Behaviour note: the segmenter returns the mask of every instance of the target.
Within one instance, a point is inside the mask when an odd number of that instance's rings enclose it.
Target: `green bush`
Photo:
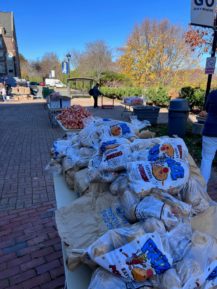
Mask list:
[[[190,100],[191,99],[193,98],[194,92],[194,88],[193,88],[189,86],[181,88],[179,95],[181,98],[185,98]]]
[[[205,90],[202,89],[197,87],[196,88],[190,87],[183,87],[180,91],[179,96],[188,100],[189,105],[191,109],[196,108],[202,109],[203,107],[205,96]]]
[[[147,101],[153,103],[154,105],[161,106],[168,106],[170,99],[167,89],[162,87],[158,87],[156,88],[149,88],[145,90],[145,96],[147,97]]]
[[[123,97],[136,96],[141,96],[143,94],[143,90],[141,88],[133,87],[119,87],[121,88],[113,87],[101,87],[100,89],[104,96],[111,98],[112,97],[116,97],[120,100],[122,100],[125,98]]]
[[[204,102],[205,98],[205,90],[199,88],[195,88],[194,93],[194,106],[199,107],[197,108],[202,109],[203,107]]]

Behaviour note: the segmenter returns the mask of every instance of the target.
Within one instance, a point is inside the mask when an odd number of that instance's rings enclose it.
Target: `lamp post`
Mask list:
[[[67,53],[66,56],[68,64],[68,94],[70,97],[70,85],[69,81],[70,75],[70,64],[71,54],[69,53]]]

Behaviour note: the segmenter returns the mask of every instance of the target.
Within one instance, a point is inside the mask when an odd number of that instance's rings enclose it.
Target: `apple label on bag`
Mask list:
[[[94,260],[101,266],[105,269],[116,275],[124,278],[129,281],[144,282],[148,279],[157,274],[161,274],[167,270],[171,268],[172,260],[168,253],[164,252],[160,236],[156,233],[153,234],[146,234],[140,237],[121,247],[107,253],[103,255],[95,257]]]
[[[131,134],[131,131],[129,127],[126,123],[120,123],[110,126],[110,133],[111,135],[116,137],[123,136],[130,134]]]
[[[144,191],[148,191],[153,188],[157,188],[165,190],[171,190],[176,187],[181,187],[187,183],[189,176],[189,167],[184,161],[180,160],[179,161],[169,158],[162,160],[158,160],[154,162],[140,161],[129,163],[127,167],[129,178],[130,183],[132,188],[134,192],[138,193],[142,193]]]
[[[167,158],[167,157],[175,159],[183,159],[187,158],[188,154],[188,150],[183,140],[179,139],[167,139],[164,141],[163,139],[160,144],[156,144],[151,148],[149,149],[148,156],[148,160],[151,161],[155,161],[162,158]]]

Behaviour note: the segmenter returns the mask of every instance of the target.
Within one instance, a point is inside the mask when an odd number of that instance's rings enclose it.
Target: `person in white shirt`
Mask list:
[[[1,94],[2,94],[3,101],[6,101],[8,99],[6,97],[7,95],[5,86],[3,86],[1,90]]]

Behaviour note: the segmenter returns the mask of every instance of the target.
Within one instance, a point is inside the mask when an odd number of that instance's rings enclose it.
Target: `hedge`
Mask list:
[[[100,89],[104,96],[111,98],[112,97],[117,97],[117,99],[122,100],[125,98],[123,97],[136,96],[142,96],[144,92],[143,93],[143,89],[135,87],[123,87],[119,88],[107,87],[101,87]]]
[[[146,99],[147,103],[151,103],[158,106],[165,107],[169,106],[170,99],[169,92],[168,88],[162,87],[152,87],[145,89],[140,88],[136,87],[108,87],[104,86],[100,88],[104,96],[111,98],[115,97],[120,100],[124,100],[124,97],[135,96],[142,96]],[[186,98],[188,101],[191,109],[195,108],[202,109],[203,107],[205,95],[205,90],[197,87],[196,88],[190,87],[184,87],[180,90],[179,95],[180,98]]]
[[[202,89],[197,87],[195,88],[189,86],[187,87],[183,87],[180,91],[179,96],[188,100],[191,110],[194,108],[202,109],[203,107],[204,102],[205,98],[205,90]]]
[[[162,87],[159,87],[155,88],[149,88],[145,90],[145,95],[147,99],[147,101],[153,103],[154,105],[161,106],[168,106],[169,104],[170,98],[167,89]]]

